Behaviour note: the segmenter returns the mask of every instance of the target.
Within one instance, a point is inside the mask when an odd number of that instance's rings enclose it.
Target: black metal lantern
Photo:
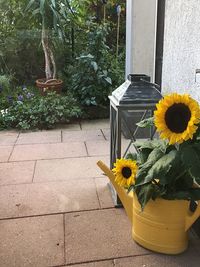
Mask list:
[[[128,152],[131,152],[131,144],[138,138],[153,138],[154,129],[150,129],[148,133],[144,132],[141,135],[137,136],[138,128],[135,123],[152,115],[156,104],[162,97],[159,86],[150,82],[150,77],[146,75],[140,74],[130,74],[125,82],[113,92],[111,96],[109,96],[110,102],[110,168],[112,169],[116,159],[126,156]],[[110,186],[115,206],[121,206],[121,202],[111,184]],[[124,137],[128,139],[125,145],[122,142],[122,132]]]

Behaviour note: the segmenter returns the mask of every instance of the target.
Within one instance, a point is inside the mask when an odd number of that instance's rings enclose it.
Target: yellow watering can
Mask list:
[[[132,237],[137,243],[150,250],[167,254],[178,254],[186,250],[188,246],[188,230],[200,215],[200,203],[196,209],[194,213],[189,210],[190,202],[185,200],[167,200],[159,198],[154,201],[150,200],[142,211],[136,195],[131,191],[128,195],[126,190],[118,185],[115,181],[115,177],[112,171],[100,160],[97,164],[108,177],[113,185],[121,201],[132,224]]]

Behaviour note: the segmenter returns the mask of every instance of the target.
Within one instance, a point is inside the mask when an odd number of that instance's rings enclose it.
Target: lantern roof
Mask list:
[[[120,86],[115,90],[113,91],[111,96],[109,97],[111,101],[112,101],[118,105],[133,105],[142,104],[155,105],[162,97],[161,93],[160,92],[160,87],[156,84],[151,83],[150,81],[150,77],[146,75],[142,74],[129,74],[127,80]]]

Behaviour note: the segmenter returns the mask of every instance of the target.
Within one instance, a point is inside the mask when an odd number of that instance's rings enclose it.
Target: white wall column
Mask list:
[[[155,61],[156,37],[157,15],[157,0],[126,0],[126,14],[127,18],[126,25],[126,76],[130,73],[134,73],[136,74],[143,73],[151,76],[152,81],[154,81],[155,71]]]
[[[133,34],[134,28],[133,23],[134,19],[133,18],[133,0],[127,0],[126,3],[126,73],[126,78],[127,76],[127,75],[134,72],[133,69],[133,39],[134,41]]]
[[[162,84],[162,90],[164,94],[175,92],[182,93],[187,93],[191,95],[200,102],[200,75],[199,71],[200,67],[200,33],[199,29],[200,21],[200,2],[195,0],[186,1],[178,0],[166,0],[165,15],[165,25],[164,42],[163,61]]]

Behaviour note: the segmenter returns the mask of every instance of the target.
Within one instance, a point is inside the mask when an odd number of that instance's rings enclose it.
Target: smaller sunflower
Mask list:
[[[160,132],[160,138],[169,140],[169,144],[173,144],[178,143],[180,144],[189,139],[192,139],[194,134],[198,128],[197,125],[200,121],[200,108],[198,103],[192,98],[187,94],[180,95],[176,93],[166,96],[156,105],[157,109],[154,113],[154,120],[156,128],[157,126],[157,131]]]
[[[136,174],[138,168],[136,163],[137,162],[129,159],[117,159],[116,163],[114,163],[114,168],[111,170],[114,172],[116,179],[115,177],[115,182],[119,185],[124,187],[128,187],[132,184],[135,184],[135,180]]]

